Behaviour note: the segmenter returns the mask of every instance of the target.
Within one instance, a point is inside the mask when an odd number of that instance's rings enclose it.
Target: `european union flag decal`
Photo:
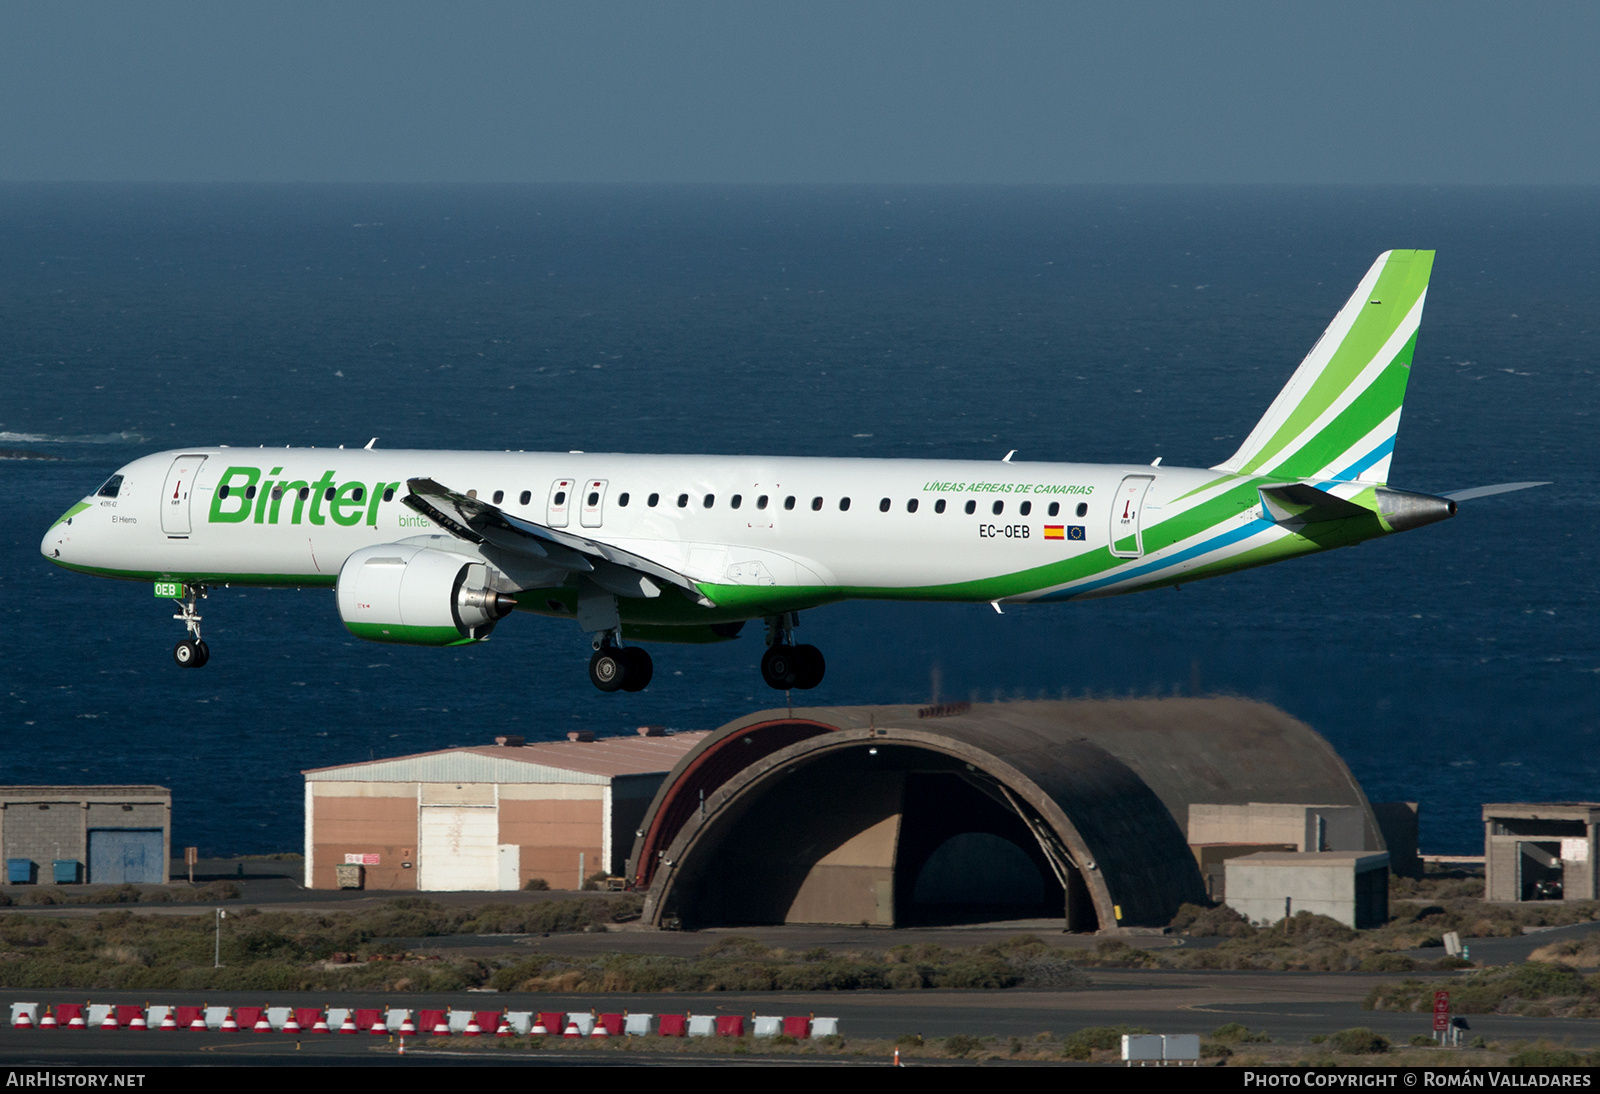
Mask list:
[[[1084,541],[1086,537],[1084,526],[1068,526],[1066,530],[1068,540]]]

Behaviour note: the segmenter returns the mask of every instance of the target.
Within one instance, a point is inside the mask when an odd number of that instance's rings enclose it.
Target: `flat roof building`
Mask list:
[[[1490,803],[1481,807],[1485,828],[1486,899],[1493,901],[1527,901],[1551,899],[1592,900],[1597,898],[1596,869],[1597,829],[1600,825],[1600,802],[1558,802],[1554,803]]]
[[[169,881],[172,792],[163,786],[0,786],[0,843],[5,859],[7,884],[131,883],[163,884]]]
[[[583,876],[619,873],[646,808],[665,775],[706,734],[697,732],[671,734],[646,726],[636,735],[596,739],[592,733],[572,733],[566,741],[524,743],[520,737],[498,737],[493,745],[463,747],[305,771],[305,883],[308,888],[340,887],[339,866],[359,866],[360,885],[373,889],[441,891],[519,889],[537,877],[554,889],[580,889]]]

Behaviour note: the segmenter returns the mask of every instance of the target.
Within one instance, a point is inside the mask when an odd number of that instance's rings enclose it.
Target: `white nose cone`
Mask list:
[[[68,558],[68,549],[72,539],[74,518],[91,507],[89,501],[80,501],[62,515],[45,534],[40,545],[41,553],[52,561],[65,562]]]

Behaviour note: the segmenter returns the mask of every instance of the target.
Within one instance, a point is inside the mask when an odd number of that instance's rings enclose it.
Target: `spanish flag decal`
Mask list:
[[[1044,538],[1048,540],[1059,540],[1064,539],[1064,526],[1056,525],[1044,525]]]

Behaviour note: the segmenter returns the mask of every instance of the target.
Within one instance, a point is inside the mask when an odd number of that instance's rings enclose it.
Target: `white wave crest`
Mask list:
[[[105,444],[138,443],[146,442],[148,438],[134,432],[126,431],[116,433],[71,435],[53,435],[5,431],[0,431],[0,444],[22,443],[65,444]]]

